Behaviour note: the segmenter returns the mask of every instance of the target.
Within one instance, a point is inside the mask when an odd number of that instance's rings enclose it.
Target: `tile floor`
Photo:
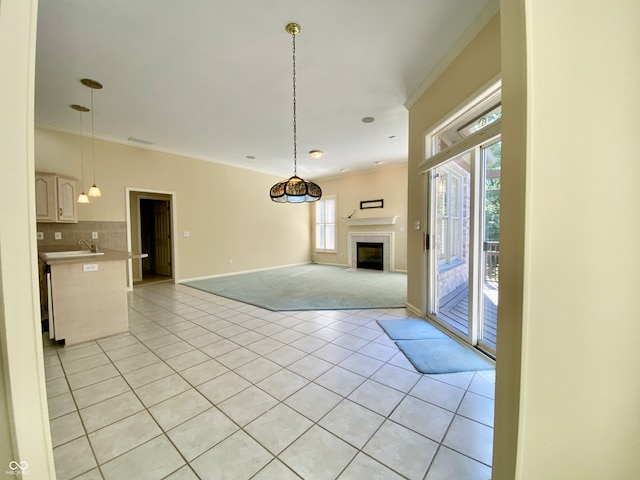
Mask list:
[[[52,439],[58,480],[75,479],[233,479],[280,480],[295,479],[487,479],[491,477],[495,372],[471,372],[443,375],[422,375],[417,372],[376,323],[377,318],[405,318],[411,314],[406,309],[284,312],[273,312],[179,285],[162,284],[136,288],[129,296],[129,333],[64,348],[50,342],[45,334],[45,364]]]

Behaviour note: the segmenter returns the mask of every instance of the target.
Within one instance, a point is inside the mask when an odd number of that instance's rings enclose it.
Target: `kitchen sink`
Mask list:
[[[73,257],[86,257],[104,255],[104,252],[93,252],[85,250],[76,250],[74,251],[66,251],[50,252],[46,252],[42,255],[44,255],[45,259],[57,259]]]

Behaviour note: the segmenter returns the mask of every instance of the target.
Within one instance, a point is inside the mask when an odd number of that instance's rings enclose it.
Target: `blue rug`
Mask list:
[[[309,264],[299,265],[184,282],[184,285],[238,301],[275,311],[324,310],[402,308],[406,306],[406,274],[397,272],[383,272],[359,269],[355,270],[337,266]]]
[[[495,368],[479,354],[457,342],[424,320],[418,319],[407,319],[405,320],[378,320],[378,323],[418,371],[425,374],[439,374],[472,371],[489,370]]]

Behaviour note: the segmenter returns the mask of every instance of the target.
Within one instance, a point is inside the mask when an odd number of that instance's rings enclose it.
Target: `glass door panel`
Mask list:
[[[482,201],[480,239],[482,247],[482,267],[480,271],[481,278],[478,284],[481,289],[479,296],[481,304],[479,320],[480,324],[478,341],[481,347],[495,355],[496,343],[498,296],[499,274],[499,242],[500,220],[500,184],[501,162],[501,140],[481,148],[482,170],[481,201]]]
[[[468,152],[451,159],[432,170],[431,182],[432,202],[432,229],[433,235],[431,281],[432,289],[430,295],[430,315],[447,326],[466,337],[469,332],[469,282],[471,203],[471,154]]]

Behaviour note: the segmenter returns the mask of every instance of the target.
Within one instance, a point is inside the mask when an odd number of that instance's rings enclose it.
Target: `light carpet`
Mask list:
[[[377,322],[419,372],[427,374],[437,374],[473,371],[489,370],[494,368],[482,355],[454,340],[424,320],[416,319],[397,320],[381,320]]]
[[[254,272],[197,280],[183,283],[185,285],[217,295],[275,311],[354,309],[401,308],[406,306],[406,274],[395,272],[384,272],[325,265],[305,264]]]

